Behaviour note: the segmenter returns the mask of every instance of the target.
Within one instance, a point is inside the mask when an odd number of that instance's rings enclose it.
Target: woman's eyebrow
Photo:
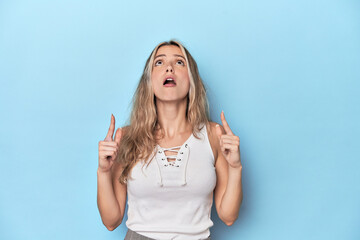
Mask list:
[[[154,59],[155,61],[156,58],[165,56],[166,58],[166,55],[164,54],[159,54],[161,55],[157,55]],[[174,54],[174,56],[183,58],[185,61],[185,59],[182,55]]]

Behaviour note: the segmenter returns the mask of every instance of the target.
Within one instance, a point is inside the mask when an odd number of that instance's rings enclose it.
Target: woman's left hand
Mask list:
[[[239,147],[240,141],[239,137],[234,135],[229,126],[225,118],[223,111],[221,113],[221,119],[223,126],[225,130],[225,134],[223,134],[222,130],[218,124],[216,127],[216,131],[218,138],[220,142],[221,151],[228,163],[231,167],[236,168],[242,167],[241,161],[240,158],[240,151]]]

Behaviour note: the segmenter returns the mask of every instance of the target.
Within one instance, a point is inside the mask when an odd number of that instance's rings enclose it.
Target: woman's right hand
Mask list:
[[[105,141],[99,141],[99,163],[98,170],[102,172],[110,172],[112,166],[117,156],[119,150],[120,142],[122,134],[122,129],[118,128],[115,134],[115,138],[113,141],[113,137],[115,126],[115,118],[112,114],[111,117],[111,122],[107,135],[104,140]]]

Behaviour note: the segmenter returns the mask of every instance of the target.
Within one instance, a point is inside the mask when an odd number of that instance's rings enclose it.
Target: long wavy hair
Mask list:
[[[146,62],[144,70],[132,100],[132,109],[130,117],[130,124],[122,129],[124,129],[120,144],[119,152],[116,161],[121,164],[122,172],[119,178],[119,182],[123,184],[126,183],[132,168],[139,159],[145,163],[149,164],[155,155],[155,148],[157,143],[156,132],[163,129],[158,120],[155,97],[152,87],[151,76],[154,58],[157,51],[161,46],[174,45],[180,48],[186,59],[190,82],[190,87],[187,99],[186,118],[192,127],[192,132],[195,137],[199,139],[198,134],[201,129],[202,124],[209,126],[210,118],[208,101],[206,95],[206,90],[198,71],[197,65],[194,59],[186,48],[178,41],[173,40],[169,40],[158,44],[151,53]]]

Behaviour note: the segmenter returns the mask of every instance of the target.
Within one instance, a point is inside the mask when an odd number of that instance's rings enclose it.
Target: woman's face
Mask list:
[[[153,62],[151,78],[152,86],[155,95],[157,100],[166,101],[176,101],[184,99],[187,95],[189,91],[190,87],[190,83],[188,71],[187,64],[185,57],[182,53],[179,47],[172,45],[168,45],[158,48],[158,49]],[[174,81],[168,81],[165,79],[172,80]]]

